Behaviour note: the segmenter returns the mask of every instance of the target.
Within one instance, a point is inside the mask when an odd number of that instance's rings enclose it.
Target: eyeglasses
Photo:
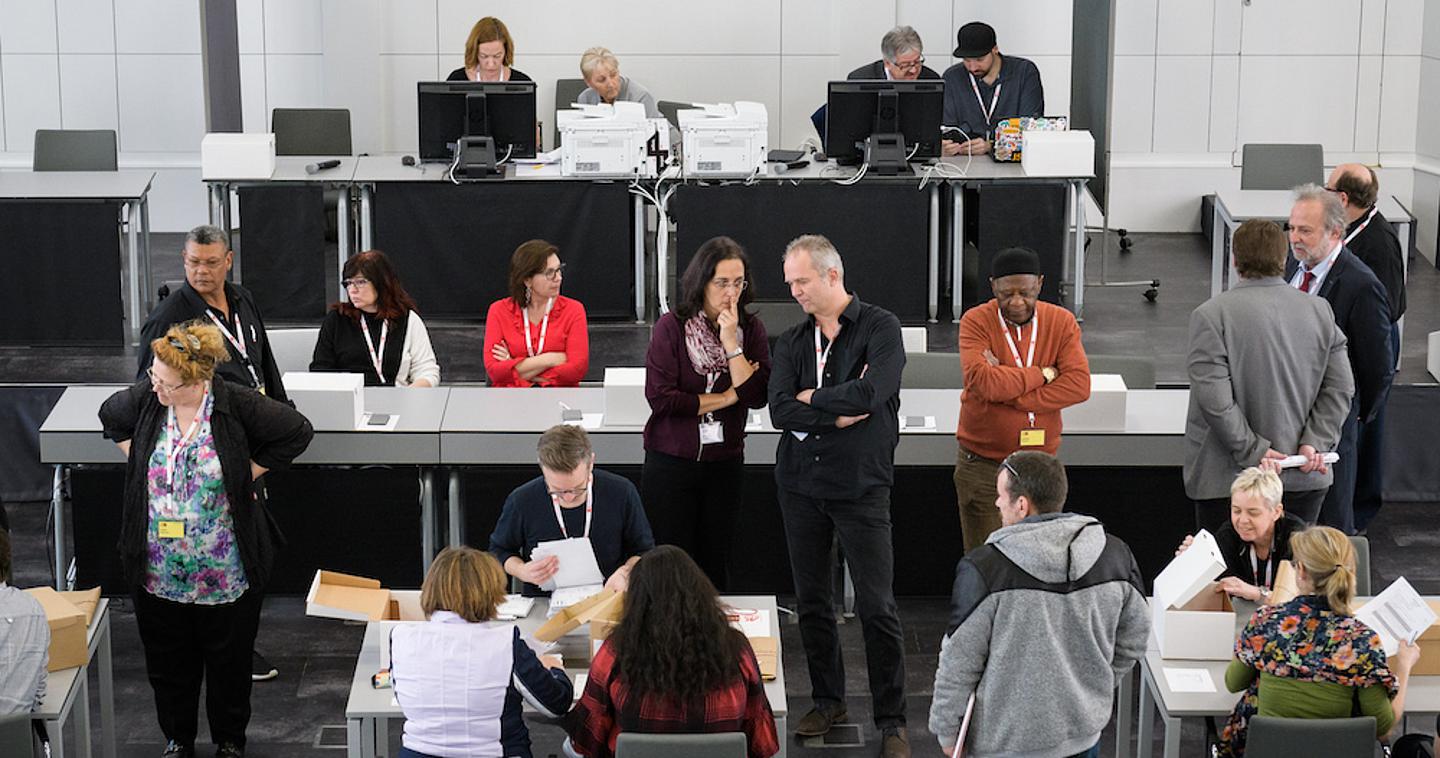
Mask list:
[[[183,258],[183,267],[189,269],[201,269],[214,270],[223,267],[225,263],[225,258],[220,258],[208,260],[199,260],[188,257]]]
[[[922,67],[926,60],[922,55],[921,57],[914,61],[909,63],[891,62],[891,65],[898,70],[903,71],[912,71],[917,70]]]
[[[361,288],[370,284],[369,280],[362,278],[353,278],[349,279],[341,280],[342,287],[346,289],[357,288]]]
[[[589,484],[577,488],[553,490],[548,490],[548,493],[552,499],[557,500],[576,498],[584,496],[588,492]]]
[[[160,389],[168,394],[174,393],[191,385],[183,383],[176,385],[170,385],[159,380],[152,367],[147,369],[147,374],[153,386]]]
[[[561,277],[568,264],[561,263],[556,267],[552,269],[546,269],[540,272],[548,281],[555,281]]]
[[[734,289],[737,291],[743,291],[748,287],[748,282],[742,278],[732,280],[728,279],[719,278],[712,279],[710,283],[717,288],[723,290]]]

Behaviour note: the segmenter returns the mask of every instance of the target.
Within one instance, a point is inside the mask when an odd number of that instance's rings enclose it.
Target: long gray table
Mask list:
[[[72,714],[76,719],[76,738],[83,758],[90,758],[92,752],[90,739],[88,671],[92,662],[98,666],[102,757],[116,758],[116,744],[112,647],[110,631],[109,600],[101,597],[87,627],[87,659],[86,664],[48,673],[46,695],[31,720],[46,724],[53,758],[65,757],[64,726]]]
[[[121,285],[131,344],[137,343],[144,315],[148,310],[151,286],[148,194],[156,173],[148,170],[121,170],[116,171],[49,172],[0,172],[0,200],[43,201],[107,200],[121,202],[125,210],[125,220],[117,220],[117,231],[123,222],[126,244],[124,280]]]
[[[374,758],[386,755],[389,746],[388,727],[390,721],[405,718],[395,701],[393,689],[374,689],[371,684],[371,676],[389,664],[388,643],[391,628],[400,623],[424,622],[368,622],[356,664],[346,708],[348,755],[352,758]],[[775,718],[780,744],[779,758],[786,756],[788,712],[782,649],[778,655],[776,677],[763,685]],[[590,656],[588,627],[583,626],[559,641],[558,650],[572,679],[588,670]],[[721,598],[732,607],[765,610],[769,615],[771,637],[780,640],[779,615],[775,596],[737,596]],[[548,598],[538,598],[528,617],[513,623],[529,638],[546,620]]]
[[[351,253],[350,236],[351,225],[350,200],[350,188],[358,163],[358,158],[331,156],[277,156],[275,170],[268,179],[244,179],[220,177],[207,178],[210,223],[220,227],[233,236],[231,197],[237,187],[272,184],[320,184],[340,190],[337,224],[338,262],[341,270]],[[327,160],[340,160],[339,166],[309,174],[305,169],[307,165]],[[236,281],[243,282],[244,252],[235,259],[233,275]]]
[[[440,461],[440,431],[450,396],[451,388],[375,388],[365,389],[367,411],[398,415],[394,430],[358,430],[318,427],[309,448],[295,460],[296,465],[389,465],[418,467],[421,476],[422,566],[427,566],[435,553],[438,532],[433,467]],[[62,589],[68,566],[66,502],[60,488],[65,466],[81,464],[123,464],[125,459],[116,446],[104,438],[97,414],[103,401],[125,385],[69,386],[40,428],[41,462],[56,466],[56,485],[51,499],[56,540],[55,571],[57,587]]]

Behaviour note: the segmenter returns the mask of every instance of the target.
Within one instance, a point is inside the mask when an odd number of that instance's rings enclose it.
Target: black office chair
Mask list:
[[[1128,389],[1156,389],[1155,363],[1153,358],[1142,356],[1132,356],[1091,354],[1087,356],[1091,374],[1117,374],[1121,375]]]
[[[616,758],[670,758],[683,755],[689,758],[744,758],[747,754],[747,739],[743,732],[730,732],[707,734],[643,734],[631,732],[623,732],[617,737]]]
[[[683,109],[689,109],[694,107],[693,103],[687,102],[662,100],[657,102],[657,108],[663,117],[667,119],[671,125],[677,128],[679,127],[678,116],[678,112]]]
[[[963,374],[958,353],[949,352],[931,353],[906,353],[906,363],[902,372],[901,386],[908,389],[960,389],[963,385]]]
[[[63,130],[39,129],[35,131],[32,165],[33,171],[118,171],[118,154],[116,132],[112,130]]]
[[[1319,719],[1282,718],[1255,716],[1250,719],[1245,754],[1250,758],[1289,758],[1293,756],[1326,756],[1330,758],[1372,758],[1377,743],[1375,717]]]
[[[589,87],[583,79],[557,79],[555,87],[555,111],[571,109],[572,104],[576,103],[581,93]],[[552,124],[554,139],[552,145],[559,148],[561,142],[560,132],[558,126],[558,117],[552,113]]]
[[[1319,144],[1244,144],[1242,148],[1242,163],[1241,190],[1287,190],[1305,183],[1323,184],[1323,147]]]
[[[0,716],[0,754],[10,758],[31,758],[34,754],[34,733],[32,729],[30,715],[26,713]]]
[[[347,109],[311,108],[274,108],[272,112],[271,128],[275,135],[277,156],[353,156],[350,113]]]

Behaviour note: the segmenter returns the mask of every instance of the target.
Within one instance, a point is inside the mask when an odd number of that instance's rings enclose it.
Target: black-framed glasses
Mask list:
[[[550,497],[557,500],[583,497],[588,492],[589,484],[575,488],[554,490],[547,490]]]
[[[922,56],[915,61],[910,63],[891,62],[896,69],[903,71],[910,71],[917,70],[924,65],[926,61],[925,57]]]
[[[370,280],[360,277],[346,279],[341,281],[342,287],[346,289],[357,288],[363,287],[370,284]]]
[[[1009,474],[1012,484],[1017,483],[1021,480],[1021,476],[1017,470],[1012,466],[1008,457],[1000,462],[1001,467]],[[1010,487],[1013,493],[1014,487]]]

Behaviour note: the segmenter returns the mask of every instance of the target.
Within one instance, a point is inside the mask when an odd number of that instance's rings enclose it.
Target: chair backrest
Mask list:
[[[33,758],[34,741],[30,715],[25,713],[0,716],[0,755],[16,758]]]
[[[319,332],[319,328],[295,328],[291,329],[267,329],[266,334],[270,347],[282,376],[287,372],[305,372],[309,370]]]
[[[752,302],[750,309],[752,313],[761,319],[769,336],[773,339],[792,326],[805,321],[807,317],[802,308],[793,300],[762,301],[758,300]]]
[[[657,102],[657,108],[663,117],[667,119],[674,127],[678,128],[678,111],[682,109],[689,109],[694,107],[694,104],[689,102],[661,100]]]
[[[906,389],[960,389],[963,383],[963,374],[958,353],[918,353],[906,352],[906,364],[903,370],[901,386]]]
[[[39,129],[35,131],[32,170],[38,171],[118,171],[118,157],[116,132],[112,130],[61,130]]]
[[[272,130],[275,134],[276,156],[353,156],[349,109],[313,108],[274,108],[272,112]]]
[[[747,758],[747,739],[743,732],[731,732],[708,734],[643,734],[623,731],[617,736],[616,758],[672,758],[679,755],[688,758]]]
[[[570,109],[572,104],[576,102],[579,96],[588,86],[583,79],[575,78],[571,79],[557,79],[555,86],[555,111]],[[558,126],[558,117],[553,114],[551,120],[554,138],[553,143],[554,148],[560,146],[561,142],[560,132]]]
[[[1299,719],[1255,716],[1250,719],[1246,751],[1247,758],[1289,758],[1293,756],[1325,756],[1329,758],[1372,758],[1376,745],[1376,720],[1372,717],[1365,717],[1330,719]]]
[[[1355,552],[1356,564],[1356,595],[1362,597],[1367,597],[1372,595],[1370,548],[1367,536],[1354,535],[1349,537]]]
[[[1242,165],[1241,190],[1287,190],[1305,183],[1323,183],[1323,147],[1319,144],[1247,144],[1242,147]]]
[[[1131,356],[1091,354],[1087,356],[1091,374],[1120,374],[1125,382],[1127,389],[1156,389],[1155,367],[1153,358],[1141,356]]]

